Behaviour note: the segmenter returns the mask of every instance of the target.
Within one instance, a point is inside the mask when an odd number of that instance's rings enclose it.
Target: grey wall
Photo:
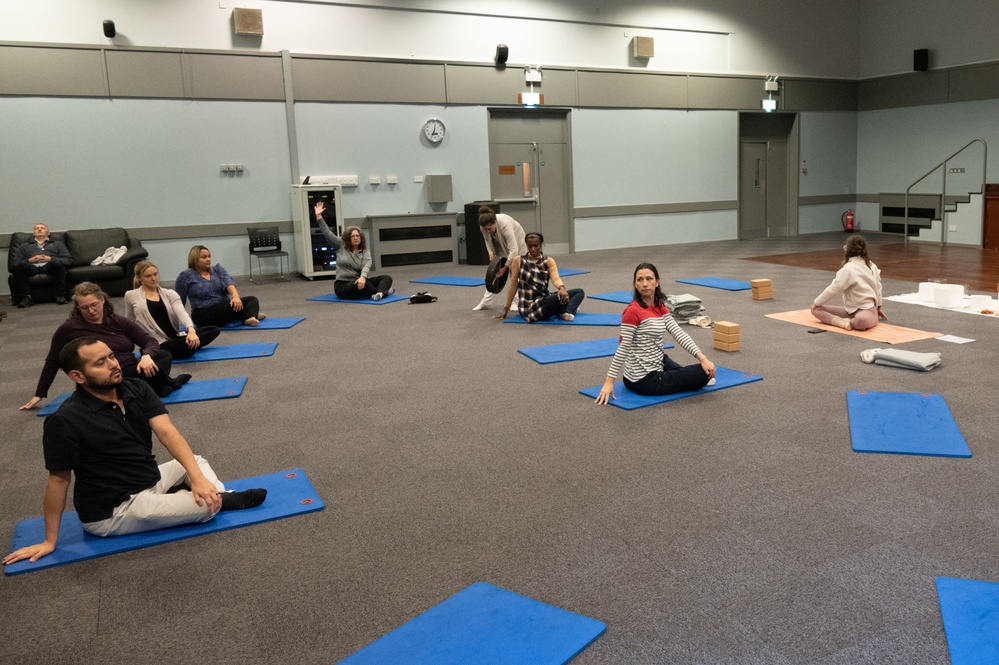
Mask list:
[[[985,139],[994,152],[999,146],[999,99],[973,102],[858,112],[858,160],[857,164],[858,182],[863,183],[866,192],[904,192],[909,185],[951,154],[976,137]],[[977,146],[950,166],[967,168],[964,185],[967,190],[979,187],[972,181],[981,174],[982,151]],[[989,168],[988,180],[995,183],[999,177],[999,167],[993,155]],[[948,188],[962,185],[959,177],[948,174]]]
[[[43,218],[54,227],[119,225],[137,229],[167,277],[180,268],[188,246],[202,237],[235,273],[247,272],[244,226],[249,222],[274,221],[290,232],[290,157],[279,49],[293,51],[300,173],[355,174],[362,185],[344,191],[347,217],[430,211],[416,176],[440,172],[454,175],[455,199],[448,211],[488,194],[486,106],[508,104],[524,86],[521,63],[544,64],[546,101],[571,108],[577,250],[736,237],[737,112],[758,108],[764,74],[782,75],[781,109],[800,112],[800,149],[810,173],[799,175],[801,233],[836,229],[846,207],[857,207],[862,220],[876,214],[876,194],[904,187],[913,174],[978,135],[996,144],[996,64],[970,64],[999,58],[999,41],[965,38],[995,23],[997,5],[978,0],[950,3],[945,17],[927,3],[841,1],[817,4],[780,1],[692,0],[650,6],[640,2],[562,1],[504,7],[504,15],[469,12],[469,4],[453,0],[330,3],[262,0],[264,38],[233,36],[230,10],[197,0],[163,0],[154,7],[124,0],[1,2],[0,10],[0,165],[0,237]],[[419,128],[427,117],[443,117],[450,134],[436,149],[419,140]],[[631,58],[628,45],[635,34],[656,37],[656,57],[645,61]],[[931,48],[931,66],[954,68],[908,75],[912,48]],[[511,65],[501,72],[490,65],[498,41],[511,47]],[[100,22],[111,17],[120,33],[111,41],[100,35]],[[243,163],[243,175],[221,175],[221,163]],[[394,176],[399,185],[367,185],[369,176]],[[40,43],[65,47],[56,50],[22,48]]]
[[[154,5],[126,0],[35,0],[29,3],[6,0],[0,4],[0,41],[55,42],[81,44],[107,44],[100,27],[103,19],[114,18],[120,34],[112,44],[193,49],[249,48],[375,58],[421,59],[447,61],[491,62],[498,42],[510,46],[510,63],[561,66],[766,75],[771,74],[856,78],[859,59],[854,49],[844,49],[836,60],[825,56],[854,38],[859,0],[803,4],[781,0],[674,0],[654,4],[636,0],[547,0],[543,2],[472,3],[464,0],[362,0],[333,2],[280,0],[255,0],[251,5],[262,10],[265,35],[261,38],[234,37],[230,20],[233,4],[192,0],[158,0]],[[656,56],[648,60],[633,60],[629,43],[636,34],[656,39]]]

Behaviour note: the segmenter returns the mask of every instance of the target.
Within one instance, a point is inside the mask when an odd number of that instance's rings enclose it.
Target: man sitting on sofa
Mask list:
[[[73,259],[68,249],[63,243],[50,240],[48,227],[43,222],[35,225],[33,230],[34,240],[23,243],[16,251],[13,272],[15,287],[12,300],[22,309],[34,304],[30,294],[30,279],[34,274],[45,273],[52,277],[56,285],[56,304],[66,304],[66,271],[73,264]]]

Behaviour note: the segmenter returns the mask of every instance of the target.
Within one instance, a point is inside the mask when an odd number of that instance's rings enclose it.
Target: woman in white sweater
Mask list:
[[[170,352],[174,359],[188,358],[198,349],[208,345],[219,336],[219,327],[206,325],[196,329],[177,292],[159,286],[158,268],[149,261],[145,260],[136,264],[133,282],[134,289],[125,293],[125,316],[136,322],[159,342],[160,348]],[[181,325],[185,330],[180,333]]]
[[[844,261],[832,282],[813,302],[811,309],[813,316],[824,324],[833,325],[849,330],[861,331],[871,329],[881,320],[888,321],[882,309],[882,288],[879,268],[868,257],[865,239],[857,234],[849,237],[844,247]],[[843,307],[825,305],[837,295],[842,297]]]

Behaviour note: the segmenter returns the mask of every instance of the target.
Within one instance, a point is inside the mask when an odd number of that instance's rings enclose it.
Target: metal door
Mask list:
[[[502,204],[502,212],[516,218],[527,232],[535,231],[544,234],[546,253],[563,254],[573,251],[568,110],[547,110],[491,109],[490,114],[490,177],[491,199]]]
[[[767,142],[762,142],[741,142],[739,198],[739,239],[746,240],[767,237]]]

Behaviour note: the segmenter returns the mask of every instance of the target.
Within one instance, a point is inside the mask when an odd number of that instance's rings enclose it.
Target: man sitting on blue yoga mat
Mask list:
[[[227,493],[206,460],[195,454],[170,419],[165,407],[146,382],[136,379],[123,380],[121,368],[109,346],[93,337],[81,337],[68,342],[59,353],[60,366],[77,385],[76,390],[44,424],[43,448],[48,476],[43,505],[46,539],[41,543],[16,550],[3,558],[4,565],[28,558],[32,563],[55,550],[72,473],[75,473],[74,505],[85,530],[95,536],[123,535],[212,519],[221,510],[236,510],[259,506],[267,496],[264,488]],[[151,447],[153,433],[175,459],[158,466]]]

